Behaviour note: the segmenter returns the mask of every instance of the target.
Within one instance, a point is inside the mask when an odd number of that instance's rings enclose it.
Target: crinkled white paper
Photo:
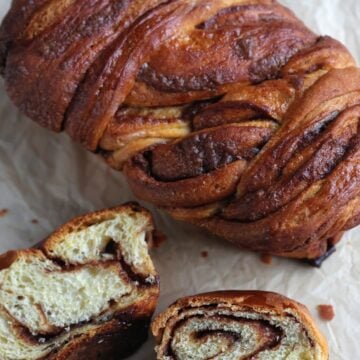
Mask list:
[[[347,233],[334,255],[319,270],[293,261],[274,259],[272,265],[265,265],[259,259],[258,255],[240,251],[231,245],[200,233],[197,229],[171,220],[168,216],[149,205],[154,214],[158,226],[169,238],[160,248],[153,251],[153,257],[161,277],[161,295],[158,311],[162,310],[177,298],[187,295],[221,289],[256,289],[276,291],[306,304],[329,341],[332,360],[355,360],[360,358],[360,238],[360,228]],[[100,159],[73,142],[65,134],[57,135],[43,129],[19,113],[8,99],[1,80],[0,85],[0,207],[9,209],[8,214],[0,219],[0,252],[19,247],[29,247],[45,237],[54,229],[74,216],[92,210],[112,206],[134,199],[121,173],[113,171]],[[344,42],[360,61],[360,0],[282,0],[284,4],[289,6],[313,29],[322,34],[328,34]],[[325,323],[318,318],[316,308],[317,304],[333,304],[336,314],[335,320]],[[155,359],[153,339],[149,340],[132,359],[142,360]],[[0,19],[10,6],[10,0],[0,0]],[[208,251],[208,258],[201,257],[202,251]]]

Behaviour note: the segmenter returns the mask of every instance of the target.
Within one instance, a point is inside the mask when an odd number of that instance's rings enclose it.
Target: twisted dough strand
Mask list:
[[[342,232],[360,223],[359,196],[359,130],[360,72],[348,51],[333,38],[316,36],[289,10],[272,0],[193,0],[151,1],[125,0],[121,1],[99,0],[84,1],[80,0],[15,0],[0,30],[0,55],[9,95],[25,114],[54,131],[64,130],[90,150],[100,152],[113,168],[124,170],[135,195],[166,209],[176,218],[194,223],[242,247],[288,257],[314,259],[321,256],[338,241]]]

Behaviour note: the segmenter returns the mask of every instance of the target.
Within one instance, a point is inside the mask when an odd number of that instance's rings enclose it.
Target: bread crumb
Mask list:
[[[203,251],[202,250],[201,255],[203,258],[207,258],[209,254],[208,255],[208,251]]]
[[[155,231],[153,237],[153,244],[154,248],[159,248],[167,239],[166,235],[158,231]]]
[[[320,318],[325,321],[332,321],[335,316],[335,314],[334,309],[332,305],[318,305],[317,308]]]
[[[37,224],[40,222],[36,219],[32,219],[31,222],[33,224]]]
[[[8,209],[0,209],[0,218],[6,216],[9,211]]]
[[[272,264],[272,256],[268,254],[261,254],[260,256],[260,260],[265,264],[269,265]]]

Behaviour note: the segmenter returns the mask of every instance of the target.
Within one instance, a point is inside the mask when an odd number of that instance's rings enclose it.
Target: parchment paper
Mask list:
[[[196,293],[221,289],[255,289],[276,291],[295,299],[307,305],[329,341],[332,360],[355,360],[360,358],[360,261],[360,228],[347,233],[334,255],[319,270],[288,260],[274,259],[271,266],[261,263],[258,255],[240,251],[231,245],[203,234],[193,227],[175,222],[166,215],[147,204],[148,208],[153,211],[158,226],[169,238],[160,248],[153,251],[153,258],[161,277],[161,295],[158,311],[162,310],[177,298]],[[97,157],[87,152],[64,134],[57,135],[43,129],[19,113],[7,98],[2,80],[0,86],[0,208],[10,209],[8,214],[0,219],[0,252],[15,248],[31,246],[48,235],[53,229],[74,216],[87,211],[115,205],[134,199],[121,173],[113,171]],[[328,34],[344,42],[360,61],[360,0],[282,0],[284,4],[289,6],[313,29],[322,34]],[[327,324],[318,318],[316,306],[323,303],[335,305],[336,318]],[[155,359],[152,337],[131,360]],[[10,0],[0,0],[0,19],[4,16],[10,4]],[[201,256],[201,251],[208,251],[208,259]]]

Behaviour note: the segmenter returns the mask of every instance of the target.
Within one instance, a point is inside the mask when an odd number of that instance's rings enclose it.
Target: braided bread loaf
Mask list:
[[[8,92],[12,100],[25,114],[53,131],[64,130],[89,150],[99,152],[114,169],[123,169],[135,194],[140,198],[164,208],[176,218],[196,224],[240,246],[261,252],[294,258],[315,259],[324,255],[340,238],[343,232],[360,223],[359,115],[360,111],[360,72],[348,51],[334,39],[315,35],[287,9],[272,0],[86,0],[15,0],[0,29],[0,61]]]
[[[181,299],[167,309],[152,322],[152,331],[158,343],[156,350],[158,360],[177,360],[188,359],[197,360],[216,359],[229,360],[233,359],[266,360],[281,360],[285,359],[302,360],[328,360],[329,356],[327,342],[317,329],[308,311],[303,305],[278,294],[260,291],[229,291],[197,295]]]

